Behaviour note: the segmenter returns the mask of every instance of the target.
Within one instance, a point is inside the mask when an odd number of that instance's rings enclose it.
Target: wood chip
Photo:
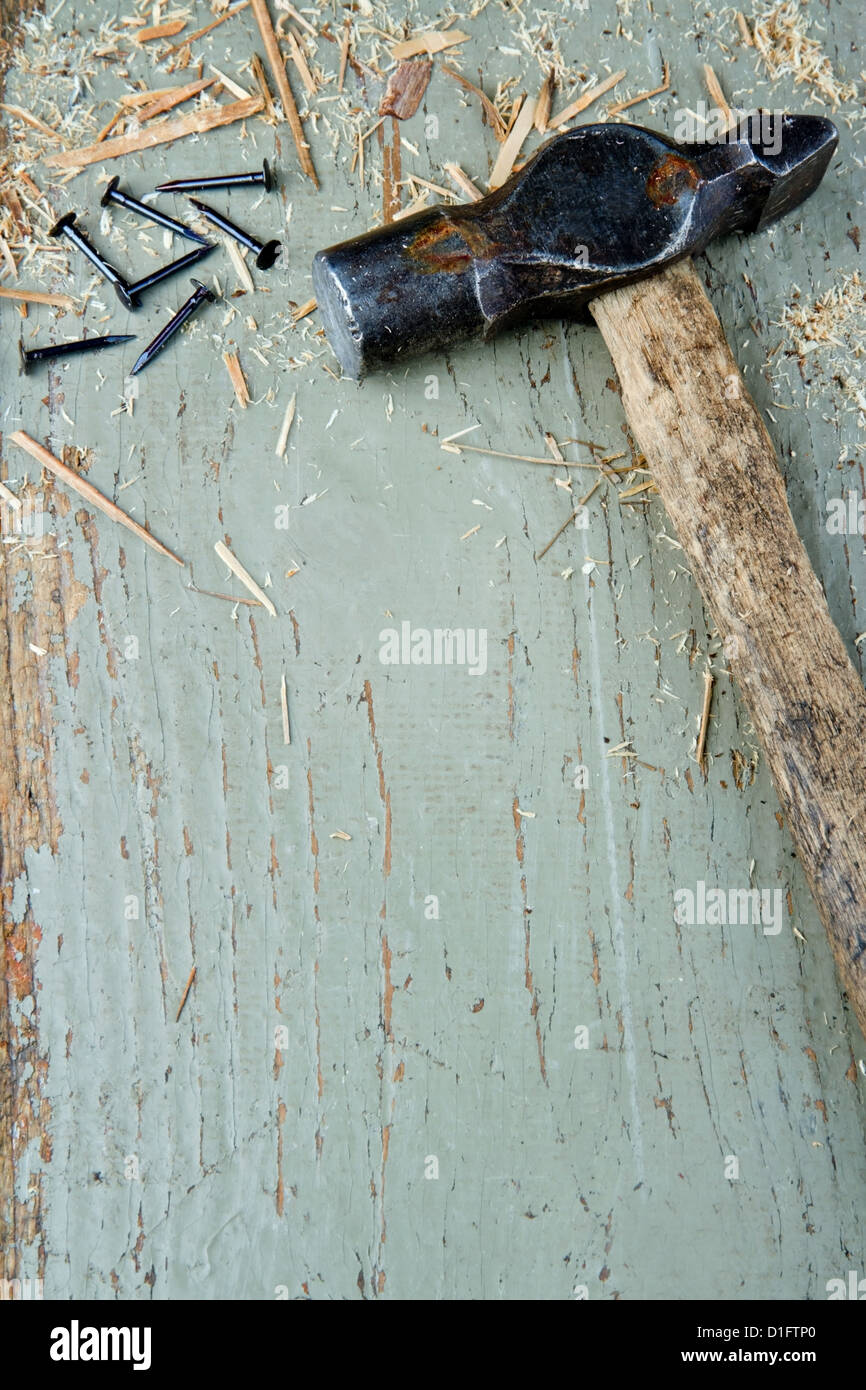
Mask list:
[[[281,676],[281,702],[282,722],[284,742],[287,746],[291,744],[291,735],[287,696],[287,688],[284,672]]]
[[[280,0],[279,7],[291,16],[300,25],[313,35],[317,35],[317,31],[314,25],[308,20],[287,0]]]
[[[696,749],[696,760],[706,776],[706,745],[712,696],[714,684],[714,675],[709,671],[705,671],[704,676],[705,684],[701,720]]]
[[[238,404],[243,409],[247,408],[250,398],[246,381],[237,353],[225,352],[223,358],[229,374]]]
[[[119,99],[121,106],[134,108],[143,105],[158,98],[172,93],[178,89],[176,86],[157,89],[148,89],[132,92],[124,93]]]
[[[481,192],[458,165],[451,163],[445,163],[442,167],[448,176],[470,201],[479,201],[483,196]]]
[[[275,606],[245,568],[226,545],[221,540],[215,543],[214,548],[218,556],[267,610],[271,616],[277,617]]]
[[[430,60],[405,61],[390,75],[385,93],[379,105],[379,115],[390,115],[401,120],[408,119],[415,115],[426,91],[432,73],[433,65]]]
[[[703,68],[705,82],[711,99],[714,103],[725,115],[726,125],[730,125],[732,120],[732,113],[718,78],[710,64],[704,63]]]
[[[620,501],[627,500],[642,492],[647,491],[658,492],[655,482],[651,480],[633,486],[623,490],[618,493],[618,497]]]
[[[297,323],[315,310],[317,306],[316,298],[312,298],[292,310],[292,318],[293,324]]]
[[[111,118],[95,137],[95,143],[98,143],[106,139],[107,137],[116,126],[125,119],[126,112],[121,106],[114,114]]]
[[[23,303],[29,303],[40,304],[72,311],[77,307],[77,301],[68,295],[62,294],[54,294],[32,290],[21,290],[2,287],[0,291],[0,298],[14,300]]]
[[[245,291],[249,293],[255,293],[255,285],[241,249],[233,239],[226,237],[224,241],[225,248],[234,267],[239,280]]]
[[[559,113],[550,123],[548,129],[559,129],[590,106],[596,100],[607,92],[626,76],[626,70],[620,70],[588,90]]]
[[[296,393],[294,392],[287,406],[282,425],[275,449],[276,457],[285,457],[289,435],[294,418],[296,407]]]
[[[305,54],[294,34],[289,30],[288,39],[292,60],[308,95],[315,95],[318,89],[317,84],[309,68]]]
[[[297,106],[289,84],[284,62],[269,15],[266,0],[251,0],[253,11],[265,49],[265,53],[275,82],[285,118],[289,124],[302,169],[318,190],[319,184],[308,145],[305,138]]]
[[[175,52],[201,38],[226,21],[247,8],[251,0],[240,0],[240,2],[214,20],[185,37],[181,43],[173,47],[169,52]]]
[[[139,44],[163,38],[171,38],[180,33],[186,24],[186,19],[177,19],[141,29],[134,35],[135,42]]]
[[[214,73],[221,84],[239,100],[248,100],[250,97],[250,93],[218,68],[214,64],[210,64],[210,70]]]
[[[641,102],[666,92],[670,86],[670,70],[668,62],[663,60],[663,81],[661,85],[622,102],[616,104],[608,108],[608,116],[613,116]]]
[[[736,19],[744,44],[749,47],[754,47],[754,42],[746,20],[742,12],[736,12]]]
[[[352,837],[346,832],[342,830],[338,830],[334,832],[331,832],[329,838],[336,839],[347,842],[351,841]]]
[[[431,55],[468,41],[471,36],[459,30],[450,30],[446,31],[429,31],[418,34],[409,39],[393,45],[391,49],[391,57],[398,62],[424,53]]]
[[[192,134],[200,134],[245,119],[260,112],[264,105],[262,98],[258,96],[160,123],[134,135],[118,137],[47,158],[45,163],[58,168],[82,168],[88,165],[172,142]]]
[[[471,92],[478,97],[481,103],[485,121],[490,125],[497,140],[501,142],[506,138],[506,125],[498,109],[482,89],[471,82],[461,73],[444,63],[441,70],[465,89]]]
[[[344,25],[343,36],[341,44],[338,83],[338,93],[343,91],[346,69],[348,60],[351,31],[351,18],[347,17],[344,21]]]
[[[176,1022],[179,1020],[190,991],[192,985],[196,975],[197,968],[194,966],[191,971],[187,980],[176,1015]]]
[[[0,109],[5,111],[23,121],[27,124],[54,139],[61,139],[58,133],[40,119],[20,106],[0,102]]]
[[[261,59],[258,54],[253,53],[250,60],[250,66],[254,79],[265,104],[265,111],[268,119],[276,124],[276,112],[271,93],[269,88]]]
[[[550,540],[535,556],[536,561],[542,559],[548,552],[555,542],[578,517],[580,510],[592,496],[601,485],[602,479],[598,478],[592,487],[578,502],[576,507]],[[558,461],[564,462],[561,457]]]
[[[142,123],[169,110],[214,85],[218,78],[210,78],[196,81],[175,88],[158,96],[151,104],[146,106],[138,112],[138,119]]]
[[[20,446],[36,460],[94,507],[125,527],[153,549],[169,558],[183,568],[185,562],[172,552],[116,505],[102,494],[88,481],[53,455],[25,432],[18,430],[8,436],[9,441]]]
[[[550,112],[553,92],[555,83],[555,73],[552,67],[543,82],[536,103],[534,122],[536,130],[541,134],[546,133]]]
[[[509,177],[524,142],[533,124],[536,105],[535,99],[526,97],[513,123],[508,136],[501,147],[488,182],[488,188],[492,190],[501,186]]]
[[[256,599],[233,595],[217,591],[213,591],[199,588],[193,585],[186,585],[190,591],[200,595],[213,597],[230,602],[235,605],[241,604],[248,606],[261,606],[260,602]]]
[[[578,468],[605,472],[605,465],[598,463],[572,461],[565,459],[558,461],[553,458],[522,455],[457,442],[443,441],[440,447],[446,451],[459,454],[465,451],[479,453],[492,457],[550,467]],[[632,470],[626,467],[610,470],[616,472],[627,472]]]
[[[0,235],[0,253],[9,273],[13,279],[17,279],[18,275],[17,266],[8,244],[4,238]]]

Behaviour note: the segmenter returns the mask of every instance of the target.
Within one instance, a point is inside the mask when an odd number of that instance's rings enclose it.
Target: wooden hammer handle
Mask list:
[[[824,595],[793,522],[772,442],[743,382],[718,320],[691,262],[683,261],[654,277],[596,298],[590,306],[617,368],[627,416],[724,643],[728,666],[737,679],[762,745],[799,856],[832,947],[843,987],[866,1034],[866,694],[828,610]]]

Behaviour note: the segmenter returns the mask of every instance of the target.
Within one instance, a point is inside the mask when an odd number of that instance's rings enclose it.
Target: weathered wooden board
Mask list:
[[[439,57],[421,108],[395,137],[390,119],[366,141],[363,183],[321,93],[305,123],[322,189],[301,178],[287,126],[255,121],[107,165],[138,194],[168,176],[276,161],[280,195],[233,194],[236,220],[285,239],[285,261],[243,296],[226,255],[210,261],[227,296],[141,376],[133,412],[118,413],[136,347],[18,378],[18,311],[2,303],[3,477],[16,492],[39,494],[46,534],[3,550],[2,832],[10,1069],[3,1074],[4,1274],[43,1278],[46,1298],[568,1298],[824,1298],[827,1280],[864,1267],[864,1043],[838,994],[831,958],[751,733],[660,505],[623,506],[608,483],[590,500],[588,529],[569,529],[541,561],[534,558],[574,506],[551,469],[440,449],[442,438],[472,426],[467,443],[543,455],[545,432],[630,451],[611,363],[594,328],[554,323],[358,385],[339,381],[313,314],[293,328],[289,306],[309,299],[311,254],[381,216],[384,165],[442,183],[448,159],[483,186],[499,148],[476,103],[443,74]],[[699,264],[760,408],[771,414],[797,523],[855,661],[863,539],[827,532],[826,501],[862,487],[856,421],[823,355],[766,361],[794,283],[809,303],[856,265],[859,127],[843,120],[841,153],[823,188],[798,215],[763,236],[717,243]],[[598,77],[625,66],[628,95],[657,85],[665,56],[673,87],[631,117],[670,130],[677,112],[706,98],[701,63],[712,60],[730,96],[817,111],[791,79],[762,86],[734,25],[675,0],[666,6],[523,7],[528,32],[553,23],[569,64]],[[181,572],[69,498],[4,441],[13,428],[85,452],[89,478],[188,561]],[[460,65],[492,95],[506,77],[534,95],[544,75],[508,6],[473,5]],[[674,893],[697,885],[781,891],[780,928],[676,924]],[[382,631],[403,625],[486,633],[486,664],[382,664]],[[242,62],[261,47],[249,11],[218,28],[193,50],[251,90]],[[815,28],[836,72],[855,79],[854,5],[813,6]],[[135,317],[91,302],[83,321],[150,336],[183,297],[171,282]],[[190,591],[245,593],[213,553],[221,538],[263,584],[279,615]],[[98,227],[99,164],[50,193]],[[693,758],[709,651],[717,677],[705,782]],[[384,85],[348,68],[346,91],[374,125]],[[113,59],[91,79],[103,125],[125,84]],[[253,403],[239,409],[222,357],[238,350]],[[132,53],[128,70],[156,88],[197,75],[168,77]],[[273,452],[291,393],[298,403],[285,460]],[[97,0],[74,13],[83,34],[116,9]],[[315,62],[335,76],[340,46],[320,40]],[[134,267],[147,269],[132,223],[119,219]],[[54,312],[34,307],[22,328],[50,333]],[[280,683],[285,672],[293,742],[283,744]],[[409,30],[437,25],[434,6],[411,8]],[[23,77],[11,70],[5,100],[20,103]],[[90,276],[72,261],[76,293]],[[575,471],[575,496],[595,479]]]

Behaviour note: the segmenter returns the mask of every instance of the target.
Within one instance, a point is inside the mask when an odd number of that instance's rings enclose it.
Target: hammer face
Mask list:
[[[359,379],[372,369],[469,338],[484,337],[528,318],[581,315],[593,296],[651,274],[674,261],[701,251],[712,238],[732,230],[753,230],[796,205],[818,185],[838,139],[831,122],[815,117],[785,116],[772,144],[741,131],[719,144],[680,144],[637,125],[591,124],[552,138],[511,180],[479,202],[455,207],[436,206],[316,254],[313,266],[314,291],[328,338],[347,375]]]

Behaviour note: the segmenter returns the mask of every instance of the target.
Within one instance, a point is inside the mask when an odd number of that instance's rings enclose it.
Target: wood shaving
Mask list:
[[[289,435],[295,415],[296,405],[296,393],[294,393],[288,403],[278,439],[275,448],[276,457],[284,457],[286,453]]]
[[[175,37],[186,25],[186,19],[178,19],[155,25],[139,30],[135,36],[135,41],[140,44],[154,40]]]
[[[451,163],[444,163],[443,169],[456,185],[459,190],[464,193],[470,201],[479,201],[483,196],[481,192],[458,165]]]
[[[276,608],[272,602],[229,548],[223,542],[219,541],[214,544],[215,551],[218,556],[273,617],[277,617]]]
[[[449,30],[447,31],[429,31],[418,34],[407,40],[395,44],[391,49],[391,56],[396,62],[425,53],[431,55],[469,41],[470,35],[459,30]]]
[[[560,129],[613,87],[626,76],[626,70],[620,70],[599,83],[595,85],[566,107],[550,122],[548,129]]]
[[[856,96],[856,83],[843,81],[834,74],[831,62],[818,41],[810,36],[811,19],[804,5],[794,0],[785,1],[761,12],[753,22],[753,37],[758,56],[758,66],[764,68],[772,82],[791,76],[796,85],[806,85],[821,104],[829,104],[832,110]]]
[[[670,70],[668,62],[663,60],[663,81],[658,87],[641,93],[634,97],[615,104],[608,108],[608,116],[613,116],[639,103],[664,93],[670,88]]]
[[[281,676],[281,688],[280,692],[281,702],[282,723],[284,743],[287,745],[291,744],[291,735],[287,695],[287,688],[284,672]]]
[[[74,310],[77,306],[76,300],[66,294],[53,294],[31,290],[19,290],[2,287],[0,291],[0,297],[25,303],[32,303],[46,305],[70,311]]]
[[[155,126],[134,135],[118,137],[48,158],[45,162],[53,167],[78,169],[88,165],[172,142],[192,134],[198,134],[246,119],[262,110],[264,104],[260,96],[193,113],[184,117],[159,123]]]
[[[248,387],[237,353],[225,352],[223,356],[238,404],[242,409],[246,409],[250,400]]]
[[[534,121],[536,105],[536,99],[527,97],[523,102],[513,122],[510,132],[500,149],[488,182],[488,187],[491,191],[501,186],[511,174],[520,151],[532,127]]]

